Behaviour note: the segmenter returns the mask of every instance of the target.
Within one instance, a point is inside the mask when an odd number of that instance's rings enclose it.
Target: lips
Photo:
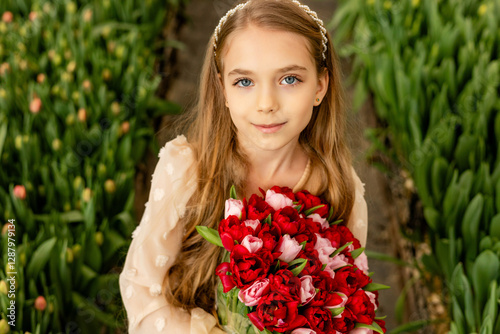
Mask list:
[[[281,123],[263,124],[253,124],[258,130],[264,133],[273,133],[278,131],[287,123],[285,122]]]

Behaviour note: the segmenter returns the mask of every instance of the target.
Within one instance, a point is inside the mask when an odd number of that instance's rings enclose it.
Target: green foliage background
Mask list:
[[[499,27],[500,1],[424,0],[400,1],[344,0],[331,23],[336,29],[335,37],[345,57],[353,56],[354,66],[352,79],[355,84],[355,102],[359,107],[368,95],[372,96],[378,117],[387,126],[369,131],[375,148],[383,150],[411,174],[423,206],[428,229],[427,238],[419,241],[430,243],[432,253],[420,259],[419,268],[444,280],[447,303],[451,320],[449,334],[478,333],[500,333],[500,317],[498,311],[500,296],[500,180],[500,31]],[[382,140],[389,137],[391,147],[387,148]]]
[[[124,315],[119,296],[117,263],[123,260],[135,223],[133,212],[135,167],[149,146],[153,151],[157,149],[153,141],[152,119],[163,114],[178,112],[179,107],[153,96],[161,79],[155,72],[155,62],[168,41],[162,40],[161,31],[169,19],[181,14],[182,1],[135,0],[1,0],[0,5],[0,108],[0,216],[4,223],[14,218],[15,230],[4,225],[1,238],[0,275],[0,333],[7,332],[9,298],[5,292],[11,287],[6,280],[8,272],[16,271],[16,326],[9,329],[14,332],[53,333],[80,333],[111,332],[124,326]],[[9,267],[9,231],[15,247],[15,267]],[[48,305],[44,308],[34,302],[39,295]]]

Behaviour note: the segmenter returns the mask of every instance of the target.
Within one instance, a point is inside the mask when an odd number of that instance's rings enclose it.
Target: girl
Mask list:
[[[207,49],[202,71],[198,105],[186,117],[182,126],[188,137],[179,136],[165,145],[160,151],[145,212],[133,238],[120,279],[121,292],[128,315],[130,333],[224,333],[217,325],[214,301],[216,284],[215,268],[219,262],[219,248],[205,241],[196,231],[197,224],[215,228],[223,217],[224,207],[231,185],[235,185],[239,198],[248,197],[260,188],[267,189],[274,185],[286,186],[296,191],[304,189],[322,197],[332,204],[337,219],[342,219],[361,242],[365,245],[367,212],[363,186],[352,168],[344,134],[345,117],[339,65],[328,34],[317,14],[295,0],[250,0],[240,4],[225,15],[216,28]]]

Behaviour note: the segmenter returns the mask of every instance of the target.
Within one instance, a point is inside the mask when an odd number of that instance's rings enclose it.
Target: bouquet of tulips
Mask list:
[[[293,192],[288,188],[275,186],[260,195],[254,194],[248,199],[238,200],[233,187],[225,206],[225,218],[219,223],[218,231],[205,227],[198,227],[198,232],[208,241],[225,248],[224,261],[217,268],[216,273],[220,279],[217,295],[217,310],[220,322],[227,333],[286,333],[299,334],[348,333],[385,333],[385,321],[374,316],[378,305],[378,290],[389,287],[373,283],[368,274],[367,258],[359,242],[341,221],[332,221],[333,210],[318,197],[311,194],[307,191]]]

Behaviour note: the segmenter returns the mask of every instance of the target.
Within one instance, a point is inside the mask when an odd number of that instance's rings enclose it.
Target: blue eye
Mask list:
[[[237,84],[242,87],[248,87],[252,84],[251,80],[247,79],[242,79],[237,81]]]
[[[282,83],[284,82],[285,84],[290,85],[296,84],[298,80],[297,77],[293,76],[288,76],[283,79]]]

